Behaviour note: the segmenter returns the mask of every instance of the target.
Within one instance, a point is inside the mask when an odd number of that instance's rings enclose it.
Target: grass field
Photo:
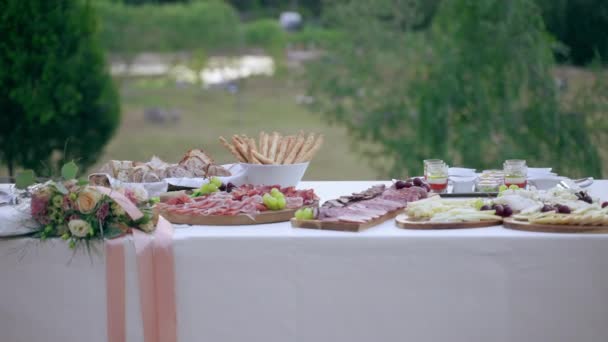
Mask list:
[[[179,88],[174,83],[152,78],[122,79],[117,80],[121,95],[122,111],[122,122],[118,131],[105,150],[103,156],[94,168],[111,159],[137,160],[144,161],[155,155],[169,162],[177,162],[187,150],[196,147],[205,149],[220,163],[234,162],[233,158],[217,140],[220,135],[228,137],[237,132],[255,136],[262,130],[294,133],[300,130],[317,132],[325,134],[325,145],[312,162],[305,176],[309,180],[335,180],[376,179],[377,175],[371,166],[349,149],[350,142],[342,128],[328,125],[318,114],[311,113],[304,107],[296,103],[296,96],[303,93],[294,83],[284,78],[257,77],[245,80],[237,97],[224,90],[214,89],[206,90],[193,86]],[[176,123],[157,124],[148,122],[144,119],[144,109],[150,107],[172,108],[180,111],[181,119]]]

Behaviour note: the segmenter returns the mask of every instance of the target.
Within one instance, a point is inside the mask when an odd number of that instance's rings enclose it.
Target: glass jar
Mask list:
[[[527,184],[527,166],[525,160],[506,160],[503,165],[504,177],[504,184],[507,186],[516,185],[520,188],[525,188]]]
[[[423,175],[426,181],[427,178],[428,180],[428,165],[430,165],[437,164],[437,165],[441,164],[445,164],[442,160],[438,159],[428,159],[423,161],[424,168],[424,172]]]
[[[442,162],[440,163],[431,163],[427,165],[427,175],[426,179],[432,191],[438,193],[442,193],[446,191],[448,186],[448,165]]]

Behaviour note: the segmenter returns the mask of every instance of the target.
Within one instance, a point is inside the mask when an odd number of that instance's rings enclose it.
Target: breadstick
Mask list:
[[[232,141],[236,148],[246,160],[245,162],[249,163],[253,163],[253,161],[252,160],[248,160],[248,157],[247,144],[241,142],[239,137],[237,135],[233,135],[232,140]]]
[[[320,134],[317,138],[313,145],[311,149],[307,152],[297,161],[295,161],[299,163],[302,162],[306,162],[311,160],[321,147],[323,143],[324,138],[322,134]]]
[[[232,145],[222,136],[220,136],[219,139],[222,144],[223,145],[229,150],[232,155],[236,157],[239,162],[246,162],[246,158],[244,158],[238,150]]]
[[[254,151],[258,152],[257,151],[255,141],[252,137],[247,140],[248,144],[248,152],[249,160],[256,164],[261,164],[253,154]]]
[[[275,161],[276,155],[277,150],[280,137],[279,133],[275,132],[273,132],[269,151],[267,157],[272,160]]]
[[[295,162],[300,162],[304,155],[308,153],[308,152],[313,146],[315,139],[314,133],[309,133],[302,147],[296,156],[294,163]]]
[[[257,151],[253,151],[253,155],[263,164],[273,164],[274,162],[274,161],[262,155],[258,152]]]
[[[294,163],[295,160],[297,155],[302,147],[304,143],[304,133],[300,132],[297,137],[295,142],[291,150],[286,158],[284,162],[284,164],[290,164]]]
[[[269,136],[264,131],[263,133],[263,137],[262,137],[260,153],[265,156],[269,155],[268,154],[268,148]]]
[[[263,138],[265,133],[262,130],[259,134],[258,145],[258,149],[261,153],[263,150]]]
[[[287,137],[283,137],[280,142],[278,151],[277,156],[275,160],[277,164],[282,164],[285,158],[288,144],[289,144],[289,138]]]

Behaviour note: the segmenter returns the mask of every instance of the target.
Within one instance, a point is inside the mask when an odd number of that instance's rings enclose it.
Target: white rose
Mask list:
[[[131,189],[132,190],[134,195],[137,200],[138,203],[141,202],[148,200],[149,196],[147,190],[142,186],[136,186]]]
[[[89,232],[91,228],[90,224],[83,220],[77,219],[76,219],[69,221],[68,226],[68,227],[72,235],[78,237],[86,237],[86,236]]]

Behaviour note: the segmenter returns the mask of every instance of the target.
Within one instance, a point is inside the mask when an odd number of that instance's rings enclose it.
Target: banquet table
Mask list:
[[[229,342],[252,341],[275,342],[452,341],[518,342],[560,341],[597,342],[608,341],[608,235],[535,233],[510,230],[500,226],[476,229],[419,231],[399,229],[391,220],[360,233],[295,229],[288,222],[253,226],[196,226],[174,225],[173,246],[174,251],[178,342]],[[40,241],[28,238],[0,239],[0,342],[74,341],[106,342],[105,264],[102,245],[96,246],[91,255],[81,251],[74,254],[63,240]],[[127,342],[143,341],[134,248],[131,239],[126,239],[126,280]],[[313,188],[323,200],[361,190],[379,182],[301,182],[299,188]],[[596,181],[590,188],[591,195],[607,199],[608,181]]]

